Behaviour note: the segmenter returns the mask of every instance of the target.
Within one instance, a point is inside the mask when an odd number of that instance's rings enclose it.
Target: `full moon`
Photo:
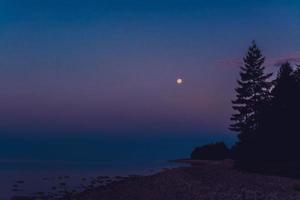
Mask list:
[[[179,78],[176,80],[177,84],[179,84],[179,85],[183,83],[183,79]]]

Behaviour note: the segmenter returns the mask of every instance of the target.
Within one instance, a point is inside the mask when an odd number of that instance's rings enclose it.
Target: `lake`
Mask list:
[[[114,137],[56,137],[47,138],[37,137],[2,137],[0,143],[0,199],[7,200],[13,195],[29,195],[38,192],[49,192],[54,185],[61,184],[65,182],[71,187],[75,187],[85,182],[86,183],[94,177],[101,176],[117,176],[140,175],[152,174],[159,171],[164,168],[177,167],[182,165],[177,163],[169,163],[168,160],[190,157],[189,156],[194,147],[214,141],[225,140],[228,144],[232,143],[233,139],[225,135],[216,135],[212,137],[200,136],[170,136],[160,137],[148,137],[143,136],[137,137],[124,136]]]

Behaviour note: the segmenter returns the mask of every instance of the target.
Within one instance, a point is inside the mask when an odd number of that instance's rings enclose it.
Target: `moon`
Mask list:
[[[183,84],[183,79],[182,78],[178,78],[176,81],[177,84],[179,85]]]

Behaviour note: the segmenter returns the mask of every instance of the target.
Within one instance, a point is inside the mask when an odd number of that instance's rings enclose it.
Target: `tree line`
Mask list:
[[[235,160],[236,166],[240,168],[254,171],[286,175],[296,176],[300,177],[300,156],[297,154],[300,153],[300,66],[286,62],[279,67],[277,74],[267,73],[265,67],[265,58],[262,54],[255,41],[253,41],[243,59],[243,64],[240,68],[239,79],[235,88],[236,96],[232,102],[234,113],[231,117],[232,124],[230,126],[230,130],[237,133],[238,139],[235,145],[230,149],[222,143],[211,144],[201,147],[195,148],[191,155],[191,159],[207,159],[209,160],[231,158]]]
[[[297,154],[300,153],[300,111],[300,66],[291,64],[287,61],[281,65],[276,75],[272,76],[271,72],[266,74],[264,65],[265,59],[255,42],[252,42],[244,59],[244,63],[240,70],[240,78],[237,82],[238,86],[235,90],[236,92],[236,98],[232,102],[235,113],[231,116],[232,123],[229,129],[238,133],[238,141],[232,149],[233,157],[237,160],[241,167],[262,171],[268,171],[276,173],[296,172],[300,162],[300,156]]]

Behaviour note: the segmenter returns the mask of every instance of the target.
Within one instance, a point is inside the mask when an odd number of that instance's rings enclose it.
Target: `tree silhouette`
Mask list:
[[[266,151],[270,153],[266,157],[273,160],[280,161],[294,160],[294,148],[298,146],[297,143],[299,142],[297,138],[299,130],[298,124],[299,108],[299,102],[297,96],[300,91],[297,82],[297,75],[291,65],[287,62],[282,65],[279,70],[278,75],[275,81],[275,86],[271,93],[273,97],[271,102],[270,107],[271,108],[267,117],[263,122],[265,123],[267,127],[262,134],[266,135],[264,141],[269,143],[268,148],[272,148],[272,152]],[[285,148],[277,148],[282,145]]]
[[[196,147],[191,154],[191,159],[206,160],[221,160],[226,159],[230,157],[230,152],[228,148],[225,144],[224,142],[219,142],[211,144],[210,144],[199,147]]]
[[[273,82],[271,91],[268,95],[267,101],[263,101],[258,111],[259,114],[253,114],[254,120],[257,123],[255,129],[252,129],[251,136],[237,143],[234,150],[237,157],[237,162],[239,166],[245,169],[267,173],[300,177],[299,166],[300,168],[300,157],[296,155],[300,150],[300,144],[299,146],[300,136],[299,118],[300,110],[300,71],[299,67],[295,70],[288,62],[281,65],[276,78]],[[242,131],[240,134],[244,134]]]
[[[231,119],[233,122],[230,127],[230,130],[238,132],[239,145],[240,144],[246,143],[251,137],[255,131],[258,126],[258,117],[264,104],[270,99],[270,94],[271,82],[268,81],[272,74],[265,74],[265,67],[263,66],[265,59],[262,55],[260,50],[256,44],[254,40],[248,50],[247,54],[244,58],[244,65],[241,67],[240,78],[237,82],[239,86],[235,90],[237,94],[236,99],[232,101],[233,109],[237,112],[232,115]]]
[[[290,123],[291,116],[293,112],[292,109],[294,109],[294,102],[293,96],[295,93],[295,84],[294,71],[289,63],[284,63],[280,68],[278,72],[277,77],[273,82],[274,83],[274,87],[271,92],[272,97],[268,103],[263,109],[259,119],[259,126],[256,131],[254,135],[255,147],[252,147],[251,151],[256,160],[273,161],[278,161],[285,157],[286,158],[287,154],[283,152],[289,147],[279,148],[281,146],[285,146],[289,144],[287,135],[289,131],[292,127]]]

